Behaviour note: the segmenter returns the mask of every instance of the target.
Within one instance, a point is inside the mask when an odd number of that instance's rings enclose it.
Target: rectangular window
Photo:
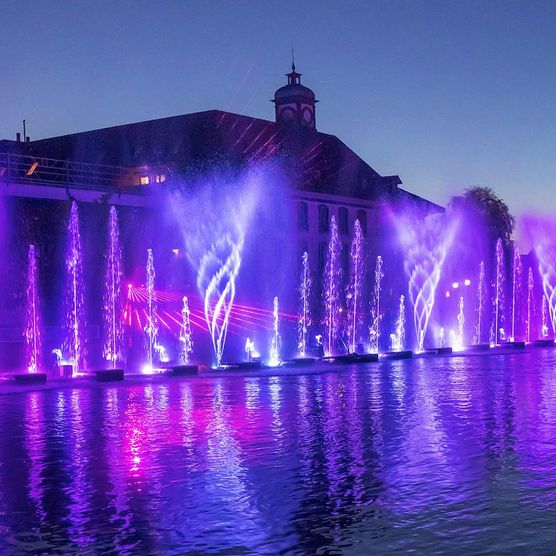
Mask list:
[[[357,211],[357,219],[358,219],[360,223],[363,236],[367,236],[367,215],[365,210],[361,209]]]
[[[329,229],[329,208],[325,205],[322,204],[318,206],[318,210],[319,232],[322,233],[327,233]]]
[[[301,231],[308,231],[309,227],[308,210],[308,204],[305,202],[298,202],[298,212],[297,216],[298,220],[298,229]]]
[[[338,213],[338,221],[339,219],[338,225],[340,234],[344,235],[348,235],[349,231],[348,216],[348,209],[345,207],[340,207]]]

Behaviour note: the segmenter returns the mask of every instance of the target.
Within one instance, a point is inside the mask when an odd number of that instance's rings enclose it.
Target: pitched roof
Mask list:
[[[397,197],[404,191],[397,188],[401,181],[398,176],[382,176],[335,136],[310,129],[282,125],[260,119],[217,110],[207,111],[123,125],[34,141],[30,144],[36,155],[101,164],[136,167],[145,165],[166,166],[177,171],[184,171],[188,168],[208,165],[215,160],[241,164],[250,161],[265,161],[273,159],[285,159],[298,189],[370,199]]]

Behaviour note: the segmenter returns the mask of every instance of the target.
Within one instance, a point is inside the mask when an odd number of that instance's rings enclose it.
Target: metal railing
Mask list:
[[[131,168],[93,164],[10,153],[0,153],[0,182],[8,182],[57,186],[88,189],[99,189],[108,191],[119,190],[137,193],[144,193],[144,188],[139,186],[139,174],[137,169]]]

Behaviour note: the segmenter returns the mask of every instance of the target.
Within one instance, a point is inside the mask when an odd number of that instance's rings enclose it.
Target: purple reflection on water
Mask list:
[[[504,550],[509,539],[518,539],[527,552],[543,551],[551,538],[551,512],[556,506],[556,439],[553,433],[556,414],[556,351],[540,350],[517,354],[389,362],[368,367],[300,376],[234,377],[67,388],[0,396],[0,533],[0,553],[116,553],[123,554],[210,552],[247,553],[310,553],[337,550],[382,553],[398,550],[419,552],[464,550],[470,552]]]

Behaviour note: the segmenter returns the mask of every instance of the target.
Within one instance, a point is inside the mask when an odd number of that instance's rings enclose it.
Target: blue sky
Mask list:
[[[399,174],[407,188],[442,204],[465,186],[491,185],[517,215],[524,211],[554,211],[556,203],[556,2],[538,0],[432,1],[309,1],[226,0],[222,1],[107,1],[3,0],[0,40],[0,138],[13,138],[26,117],[30,136],[37,138],[215,108],[272,120],[271,94],[286,80],[292,44],[303,82],[314,89],[319,99],[317,121],[319,130],[337,135],[382,174]]]

